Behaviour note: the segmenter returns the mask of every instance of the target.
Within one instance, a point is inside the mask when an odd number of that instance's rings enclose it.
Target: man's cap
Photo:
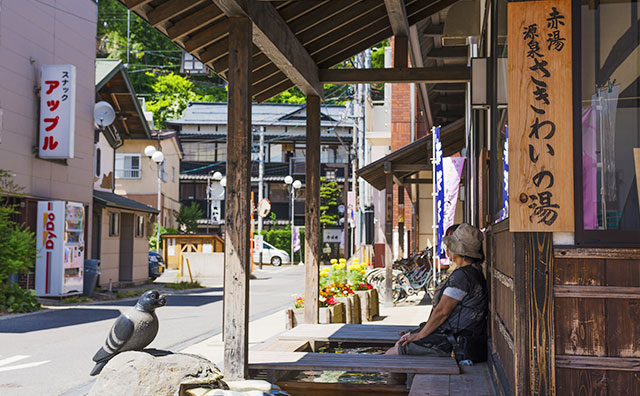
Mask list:
[[[483,254],[481,253],[482,243],[484,237],[481,231],[477,228],[463,222],[452,234],[443,238],[443,242],[451,252],[463,256],[481,259],[483,258]]]

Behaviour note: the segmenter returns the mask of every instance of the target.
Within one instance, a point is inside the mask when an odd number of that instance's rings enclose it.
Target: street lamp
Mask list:
[[[211,183],[211,179],[220,183],[223,177],[220,171],[210,171],[207,180],[207,213],[206,232],[208,235],[209,231],[209,226],[211,222],[212,214],[212,201],[211,193],[212,195],[211,187],[212,189]]]
[[[291,263],[293,266],[294,260],[294,219],[295,213],[294,209],[295,190],[301,188],[302,184],[301,180],[294,180],[292,176],[287,175],[284,180],[285,184],[289,185],[289,189],[291,197]]]
[[[158,214],[157,229],[157,233],[156,250],[159,254],[160,250],[160,226],[162,217],[161,198],[161,186],[162,180],[161,169],[161,165],[164,160],[164,154],[153,146],[150,145],[145,147],[144,154],[157,164],[158,187],[157,198],[157,204],[159,212]]]

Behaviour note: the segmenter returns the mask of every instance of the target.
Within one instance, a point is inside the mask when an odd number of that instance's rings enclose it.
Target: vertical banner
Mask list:
[[[76,68],[72,65],[43,65],[41,71],[39,139],[39,157],[51,159],[66,159],[74,157],[75,113],[75,100]]]
[[[509,142],[508,126],[505,126],[505,140],[503,152],[503,182],[502,201],[503,203],[500,218],[499,220],[505,220],[509,215],[509,179],[508,140]]]
[[[436,194],[436,231],[437,235],[436,248],[437,257],[447,257],[442,246],[442,240],[444,232],[444,219],[445,199],[443,166],[442,147],[440,136],[440,127],[435,127],[434,131],[435,155],[435,172]]]
[[[465,161],[465,157],[446,157],[442,159],[443,164],[444,182],[444,204],[443,235],[455,222],[455,216],[459,192],[461,178]],[[446,256],[446,253],[443,248],[440,258],[441,264],[448,264],[449,260]]]
[[[301,244],[299,227],[295,226],[294,226],[292,235],[293,239],[293,251],[296,252],[300,251],[301,248]]]
[[[531,232],[574,231],[572,85],[572,37],[571,0],[543,1],[508,2],[508,28],[509,90],[508,97],[510,138],[508,155],[512,172],[509,176],[509,202],[510,232]]]

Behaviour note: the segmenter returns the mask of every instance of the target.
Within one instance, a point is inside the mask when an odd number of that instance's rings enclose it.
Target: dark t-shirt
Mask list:
[[[446,295],[459,301],[459,302],[447,319],[437,330],[437,332],[458,334],[463,330],[477,334],[484,334],[486,330],[486,320],[488,312],[488,295],[486,286],[486,282],[482,273],[475,265],[468,265],[456,269],[447,279],[438,296],[437,301],[441,299],[442,295]]]

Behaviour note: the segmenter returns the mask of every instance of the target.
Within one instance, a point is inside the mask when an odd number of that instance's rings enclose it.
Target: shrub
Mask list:
[[[180,290],[191,289],[199,288],[203,288],[204,286],[197,281],[190,282],[184,281],[180,281],[182,282],[174,283],[168,283],[164,285],[164,287],[172,289]]]
[[[23,313],[36,311],[40,309],[40,305],[35,296],[35,290],[25,290],[15,283],[8,284],[0,284],[0,311],[11,313]]]

